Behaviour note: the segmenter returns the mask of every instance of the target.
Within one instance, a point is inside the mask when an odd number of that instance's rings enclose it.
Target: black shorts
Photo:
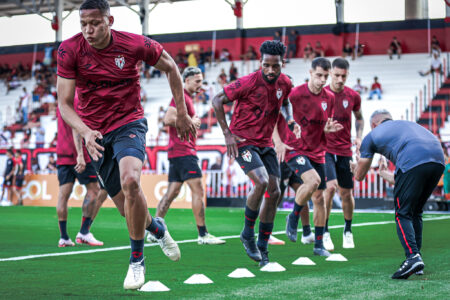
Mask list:
[[[316,162],[310,160],[307,156],[299,155],[295,157],[288,161],[288,165],[294,173],[295,174],[299,177],[304,173],[312,169],[315,169],[319,176],[321,180],[320,184],[319,185],[318,190],[324,190],[326,187],[325,168],[325,164],[316,163]]]
[[[278,162],[276,154],[274,149],[270,147],[259,147],[251,145],[247,145],[239,148],[238,147],[239,155],[236,159],[237,163],[238,162],[245,174],[253,170],[261,167],[265,167],[268,174],[280,178],[280,171]]]
[[[198,156],[188,155],[190,156],[186,156],[171,158],[169,160],[170,164],[169,167],[169,171],[168,178],[169,182],[183,182],[189,179],[202,177],[202,173],[199,167],[198,162]]]
[[[144,118],[124,125],[104,135],[102,140],[97,140],[97,142],[106,149],[102,152],[102,157],[97,161],[92,160],[92,163],[97,172],[99,180],[108,193],[110,197],[116,196],[121,190],[119,163],[120,159],[126,156],[132,156],[144,161],[145,157],[146,135],[148,129],[147,124],[147,120]]]
[[[6,187],[12,187],[12,175],[9,179],[5,179],[3,183],[3,186]]]
[[[24,175],[16,175],[15,183],[15,187],[18,189],[21,189],[23,185],[24,177]]]
[[[343,188],[348,189],[353,189],[354,185],[353,175],[350,169],[350,161],[352,161],[352,157],[342,156],[337,155],[329,153],[326,153],[326,182],[337,179],[338,185]]]
[[[281,178],[280,179],[280,185],[287,186],[291,186],[295,184],[302,184],[303,182],[300,177],[295,174],[291,169],[286,162],[282,162],[280,165]]]
[[[57,173],[59,184],[60,186],[69,183],[75,183],[75,178],[78,179],[79,183],[84,185],[93,182],[97,182],[97,176],[96,172],[92,163],[88,163],[83,173],[79,173],[75,171],[75,165],[57,165]]]

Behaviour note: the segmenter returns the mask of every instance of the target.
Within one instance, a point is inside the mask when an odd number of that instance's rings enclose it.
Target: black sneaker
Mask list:
[[[424,269],[424,264],[420,255],[421,254],[417,254],[410,258],[404,261],[398,270],[393,274],[391,278],[394,279],[406,279],[411,275],[415,273]]]
[[[330,252],[329,252],[323,247],[319,247],[321,248],[314,248],[313,251],[314,255],[328,257],[331,255]]]
[[[267,248],[265,249],[258,247],[259,250],[261,254],[261,261],[259,262],[259,266],[262,267],[263,267],[269,263],[268,252]]]
[[[291,214],[289,214],[286,218],[286,234],[288,237],[290,241],[295,242],[297,241],[297,230],[298,222],[297,220],[297,225],[295,228],[291,227],[290,218],[291,218]]]
[[[241,242],[242,242],[246,252],[249,257],[254,260],[258,262],[260,262],[262,259],[261,254],[256,245],[254,236],[249,239],[245,238],[243,235],[243,233],[241,233],[240,238]]]

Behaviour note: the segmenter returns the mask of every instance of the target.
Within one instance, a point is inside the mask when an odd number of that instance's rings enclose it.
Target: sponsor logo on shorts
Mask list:
[[[344,99],[346,100],[343,100],[343,107],[346,109],[348,106],[348,100]]]
[[[252,155],[250,151],[249,150],[245,150],[241,155],[241,157],[242,157],[244,161],[249,162],[251,162],[252,158]]]
[[[302,156],[299,157],[298,156],[296,160],[297,164],[301,165],[305,165],[305,158]]]
[[[134,134],[130,134],[129,137],[131,138],[135,138],[137,136]]]
[[[326,102],[322,102],[321,105],[323,110],[326,111],[327,107],[327,103]]]
[[[123,69],[125,63],[125,59],[123,55],[119,55],[119,56],[115,58],[115,62],[116,66],[120,68],[121,69]]]
[[[283,93],[281,89],[279,87],[276,93],[276,95],[278,99],[279,101],[281,97],[282,97]]]

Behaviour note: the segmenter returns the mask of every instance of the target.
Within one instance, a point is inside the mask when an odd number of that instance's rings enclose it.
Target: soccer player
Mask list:
[[[280,171],[272,141],[272,134],[279,115],[281,105],[291,90],[291,81],[287,76],[281,73],[281,69],[284,63],[286,48],[280,41],[266,41],[260,46],[261,58],[261,69],[241,78],[227,86],[213,98],[213,107],[225,138],[228,156],[235,157],[242,169],[253,182],[254,186],[247,197],[245,212],[245,223],[240,238],[249,257],[263,265],[269,263],[267,247],[268,240],[273,228],[279,194],[279,185]],[[236,100],[234,113],[229,128],[226,120],[223,105]],[[259,227],[258,245],[256,245],[254,235],[254,226],[259,213],[260,220]],[[263,200],[264,194],[267,189],[269,198]]]
[[[6,189],[8,201],[12,204],[13,189],[14,171],[14,154],[12,149],[8,149],[6,153],[7,158],[6,165],[4,173],[4,179],[3,184],[2,195],[1,199],[3,199],[4,194],[5,190]]]
[[[352,159],[352,143],[351,139],[352,111],[355,117],[356,140],[355,138],[356,151],[359,151],[364,124],[361,108],[361,99],[359,94],[345,85],[347,79],[349,67],[348,61],[343,58],[337,58],[332,62],[331,77],[331,84],[324,88],[334,94],[335,98],[334,113],[334,120],[338,121],[345,128],[337,133],[331,133],[327,135],[326,172],[326,189],[324,192],[324,197],[327,210],[327,215],[323,240],[324,246],[327,251],[334,251],[334,246],[328,230],[328,221],[332,206],[334,194],[338,190],[342,203],[345,225],[343,235],[343,248],[355,248],[351,226],[354,208],[353,185],[353,176],[351,172],[349,163]]]
[[[182,141],[178,136],[175,126],[177,118],[177,113],[174,99],[172,99],[163,120],[164,125],[169,127],[169,134],[168,157],[170,162],[169,171],[169,184],[166,193],[158,204],[156,213],[156,217],[164,218],[173,200],[177,197],[184,182],[186,182],[192,192],[192,208],[196,222],[199,234],[198,239],[198,244],[224,244],[225,240],[219,239],[208,233],[205,222],[205,210],[203,201],[204,197],[204,190],[202,182],[202,173],[198,164],[198,158],[196,155],[196,137],[191,135],[189,141]],[[201,69],[194,67],[188,67],[183,71],[184,91],[184,96],[189,116],[191,117],[197,128],[200,128],[201,121],[195,113],[194,104],[192,98],[194,94],[199,92],[202,86],[203,77]],[[154,237],[149,233],[148,240],[153,241]]]
[[[17,205],[23,205],[23,203],[21,191],[23,185],[25,169],[24,163],[22,158],[22,154],[20,150],[18,148],[15,152],[14,156],[14,192],[18,200]]]
[[[176,128],[182,139],[189,139],[189,133],[196,135],[196,128],[187,112],[184,100],[181,77],[175,63],[158,42],[144,36],[113,30],[114,17],[110,15],[110,8],[107,0],[84,0],[79,9],[81,32],[61,44],[58,50],[58,78],[57,85],[59,106],[63,119],[82,136],[97,173],[110,197],[124,200],[125,215],[130,238],[131,250],[128,272],[123,285],[125,289],[139,289],[145,282],[145,268],[143,252],[145,229],[149,214],[146,200],[140,185],[140,178],[145,151],[145,137],[147,130],[147,123],[140,100],[140,89],[138,65],[143,61],[166,73],[177,106],[177,117]],[[150,217],[149,231],[156,235],[165,254],[173,260],[178,260],[180,256],[178,245],[173,241],[162,219],[158,220]],[[78,114],[74,111],[73,102],[75,87],[79,94]]]
[[[341,130],[343,126],[333,120],[334,98],[333,94],[323,88],[326,83],[331,65],[326,58],[319,57],[312,61],[310,72],[310,81],[293,89],[289,97],[292,107],[294,120],[301,128],[301,138],[284,144],[279,135],[278,128],[274,132],[274,140],[280,161],[286,161],[293,172],[302,179],[303,184],[297,189],[293,212],[287,216],[286,233],[289,239],[295,243],[297,239],[297,230],[300,211],[311,197],[314,205],[315,242],[313,251],[314,255],[327,256],[331,254],[323,248],[323,233],[326,216],[326,209],[323,197],[323,191],[326,187],[325,180],[325,162],[326,134]]]
[[[417,123],[400,120],[392,120],[391,114],[386,110],[377,110],[371,115],[370,122],[372,131],[363,139],[360,150],[360,159],[357,155],[356,163],[351,163],[351,168],[356,180],[363,181],[370,167],[375,153],[379,153],[390,160],[396,166],[395,175],[382,167],[381,176],[394,185],[394,195],[395,217],[398,237],[405,251],[406,259],[397,271],[392,275],[392,279],[406,279],[412,274],[424,270],[424,265],[420,252],[422,244],[422,219],[423,207],[437,184],[444,170],[444,156],[440,142],[432,133]]]

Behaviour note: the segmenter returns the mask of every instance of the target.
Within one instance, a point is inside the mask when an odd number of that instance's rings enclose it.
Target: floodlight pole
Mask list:
[[[148,22],[149,16],[149,11],[150,13],[149,6],[150,0],[141,0],[140,5],[141,20],[142,30],[142,34],[146,36],[149,34],[149,26]]]
[[[55,41],[58,42],[62,42],[62,32],[63,16],[62,16],[64,8],[64,0],[55,0],[55,15],[57,19],[58,25],[58,27],[56,31],[55,32]]]

